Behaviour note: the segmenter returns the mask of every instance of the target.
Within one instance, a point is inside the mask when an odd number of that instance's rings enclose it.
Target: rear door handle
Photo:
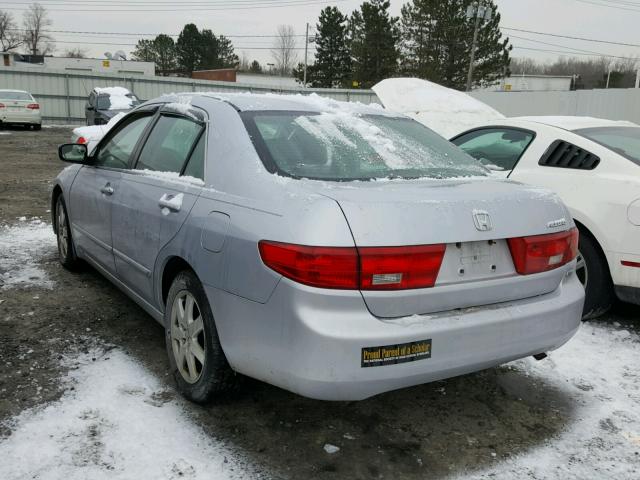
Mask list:
[[[100,189],[101,193],[102,193],[109,196],[113,194],[114,192],[114,190],[108,182],[105,186]]]
[[[165,208],[171,211],[176,212],[180,211],[182,204],[183,194],[173,195],[165,194],[159,199],[158,203],[159,207],[163,209]]]

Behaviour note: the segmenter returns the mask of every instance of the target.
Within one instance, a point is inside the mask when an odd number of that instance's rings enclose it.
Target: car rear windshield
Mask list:
[[[419,178],[423,177],[440,178],[487,176],[487,170],[477,161],[432,131],[415,121],[409,119],[382,115],[364,115],[347,112],[327,112],[253,111],[242,113],[243,121],[266,168],[271,172],[298,178],[341,181],[364,180],[383,178]]]
[[[10,100],[29,101],[33,101],[31,95],[25,92],[0,92],[0,100]]]
[[[640,165],[640,128],[636,127],[597,127],[575,130],[574,132],[595,142],[606,147],[637,164]]]

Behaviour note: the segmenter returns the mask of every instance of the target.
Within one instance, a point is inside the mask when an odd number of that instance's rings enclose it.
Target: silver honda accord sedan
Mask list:
[[[82,259],[96,268],[165,326],[168,357],[179,389],[188,398],[202,404],[228,392],[243,374],[314,399],[356,400],[392,390],[476,371],[531,355],[538,357],[570,340],[579,327],[585,293],[574,272],[578,235],[568,211],[553,193],[505,180],[489,178],[483,166],[441,137],[413,120],[376,108],[315,97],[204,93],[161,97],[140,106],[122,118],[88,155],[85,145],[61,145],[60,159],[73,163],[57,176],[52,195],[52,211],[61,264],[72,269]]]

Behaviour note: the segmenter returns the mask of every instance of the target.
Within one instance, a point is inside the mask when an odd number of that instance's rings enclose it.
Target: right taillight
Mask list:
[[[263,240],[259,242],[259,252],[265,265],[286,277],[299,283],[321,288],[353,290],[402,290],[434,287],[442,262],[446,248],[445,244],[392,247],[320,247],[291,244]]]
[[[76,143],[81,144],[86,144],[87,142],[86,138],[82,136],[78,138]]]
[[[577,256],[579,234],[577,228],[563,232],[540,235],[507,239],[516,271],[521,275],[525,275],[543,272],[557,268],[570,262]]]

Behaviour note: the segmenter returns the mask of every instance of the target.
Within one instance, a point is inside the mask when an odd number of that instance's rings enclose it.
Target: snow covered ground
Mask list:
[[[549,358],[539,362],[529,359],[513,362],[510,367],[535,379],[539,378],[563,391],[575,403],[575,417],[565,430],[546,444],[528,453],[505,461],[497,459],[494,467],[488,470],[458,477],[480,479],[509,479],[520,478],[543,479],[640,479],[640,336],[618,325],[608,325],[594,322],[584,324],[576,336],[560,349],[550,354]]]
[[[62,399],[44,407],[27,410],[11,421],[12,436],[0,443],[0,478],[16,480],[36,478],[40,480],[161,479],[218,479],[259,478],[250,465],[227,447],[210,438],[186,416],[179,400],[175,399],[172,393],[162,389],[160,382],[142,366],[120,351],[97,348],[89,353],[65,359],[66,363],[73,368],[64,380],[68,388]]]
[[[17,224],[0,226],[0,290],[12,288],[19,286],[37,286],[51,289],[53,285],[46,272],[39,264],[42,257],[50,253],[56,249],[56,241],[55,236],[50,225],[37,218],[28,219],[22,216]]]

